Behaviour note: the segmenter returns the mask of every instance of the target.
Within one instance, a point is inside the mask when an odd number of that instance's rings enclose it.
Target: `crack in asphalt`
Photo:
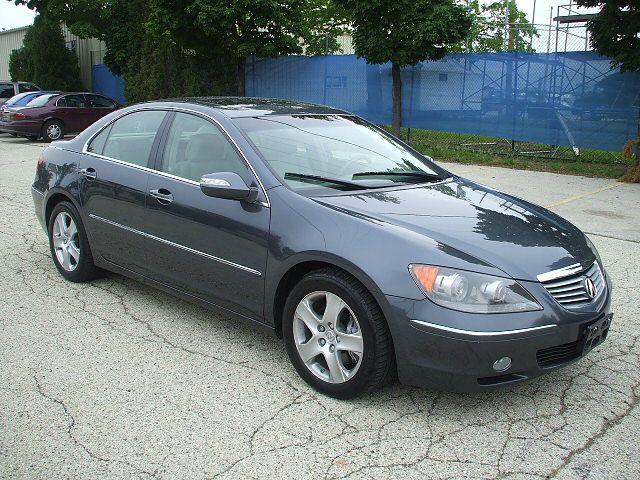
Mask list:
[[[67,404],[63,401],[44,392],[43,388],[36,374],[34,372],[33,377],[35,383],[36,389],[40,396],[56,404],[62,408],[65,417],[68,419],[67,434],[73,444],[79,447],[91,458],[98,461],[108,463],[118,463],[126,466],[139,473],[142,473],[152,478],[157,478],[157,471],[153,472],[150,472],[123,460],[106,458],[98,455],[77,439],[73,432],[74,428],[77,424],[75,418],[72,414]]]
[[[157,478],[263,478],[267,476],[310,476],[316,478],[374,478],[383,476],[492,478],[555,478],[570,468],[587,476],[590,472],[574,462],[595,447],[639,405],[640,384],[640,321],[634,312],[640,297],[640,288],[633,283],[616,287],[615,308],[620,310],[606,344],[573,365],[530,382],[491,393],[459,395],[394,385],[351,403],[325,398],[302,383],[288,364],[282,343],[226,321],[209,321],[217,315],[161,294],[135,281],[113,275],[82,285],[62,282],[50,258],[46,238],[33,215],[27,175],[21,172],[28,161],[3,162],[1,141],[0,209],[15,221],[0,223],[0,293],[4,301],[0,316],[0,376],[3,413],[1,428],[19,416],[39,415],[37,411],[24,411],[19,380],[21,372],[31,372],[25,379],[40,397],[59,409],[66,423],[61,429],[66,439],[95,464],[127,469],[133,475]],[[119,457],[113,445],[124,427],[113,420],[129,415],[127,390],[116,384],[109,369],[88,370],[87,375],[105,375],[104,394],[120,405],[116,413],[103,412],[94,419],[90,414],[98,408],[77,392],[62,387],[64,379],[56,369],[73,361],[65,347],[92,357],[93,348],[110,349],[122,355],[135,354],[151,362],[128,374],[136,388],[145,381],[159,386],[148,397],[132,397],[134,402],[148,403],[151,408],[140,412],[142,433],[167,442],[159,455],[126,450]],[[629,253],[635,242],[594,234],[604,242],[624,242],[629,258],[613,254],[605,263],[618,278],[638,279],[639,252]],[[25,460],[19,444],[4,438],[0,439],[0,469]],[[64,463],[56,463],[56,453],[46,452],[30,467],[51,476],[65,476]],[[224,370],[211,378],[222,387],[203,393],[203,378],[214,364]],[[39,448],[36,421],[20,431],[32,448]],[[172,438],[172,428],[200,428],[204,431],[186,432],[184,437]],[[243,413],[211,411],[219,402],[227,408],[243,409]],[[131,365],[114,357],[114,371]],[[184,373],[184,378],[164,378],[166,371]],[[107,433],[94,422],[113,422]],[[185,395],[172,396],[168,386],[173,386]],[[261,385],[248,385],[247,380],[261,379]],[[234,403],[225,402],[227,393]],[[47,471],[52,464],[58,471]],[[81,431],[77,419],[83,419]]]

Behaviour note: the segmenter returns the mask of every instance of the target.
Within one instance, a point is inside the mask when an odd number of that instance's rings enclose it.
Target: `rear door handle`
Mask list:
[[[81,169],[79,173],[89,179],[95,179],[97,178],[97,174],[96,170],[90,167],[89,168]]]
[[[158,200],[161,204],[170,204],[173,200],[173,196],[169,190],[163,188],[158,189],[150,190],[150,195]]]

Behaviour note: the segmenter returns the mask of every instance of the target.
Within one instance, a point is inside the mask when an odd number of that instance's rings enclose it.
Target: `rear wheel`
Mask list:
[[[351,398],[380,387],[391,371],[393,355],[391,337],[385,320],[375,300],[362,284],[341,270],[333,269],[324,269],[307,274],[292,290],[284,308],[283,333],[289,357],[300,376],[314,388],[328,395],[338,398]]]
[[[64,127],[62,123],[56,120],[49,120],[43,125],[42,132],[42,136],[45,141],[50,142],[63,139],[64,135]]]
[[[54,208],[49,219],[48,229],[51,254],[55,265],[62,276],[66,279],[73,282],[84,282],[92,279],[98,275],[99,269],[95,266],[85,230],[77,211],[71,203],[64,201],[57,204]]]

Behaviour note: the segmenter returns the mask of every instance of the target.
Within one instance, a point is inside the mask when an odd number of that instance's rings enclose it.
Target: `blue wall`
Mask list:
[[[500,53],[450,55],[437,62],[427,62],[403,69],[403,125],[416,128],[482,135],[562,146],[620,151],[629,139],[636,138],[640,119],[640,73],[622,73],[610,67],[610,59],[591,52],[570,52],[552,54]],[[248,96],[280,98],[330,105],[350,111],[379,124],[390,124],[392,117],[391,65],[370,65],[353,55],[314,56],[294,56],[265,59],[249,58],[247,66],[246,88]],[[124,81],[109,71],[105,65],[93,65],[93,91],[104,94],[124,103]]]
[[[450,55],[437,62],[426,62],[403,70],[403,125],[432,130],[485,135],[509,139],[575,147],[620,151],[627,140],[636,138],[639,120],[640,73],[622,73],[610,67],[610,60],[591,52],[574,52],[553,54],[499,53]],[[308,57],[294,56],[271,59],[249,59],[247,67],[247,96],[282,98],[330,105],[350,111],[379,124],[390,124],[392,117],[392,85],[390,65],[370,65],[353,55]]]
[[[125,105],[124,88],[124,81],[121,77],[114,75],[104,64],[92,65],[92,88],[93,92],[102,94],[111,98]]]

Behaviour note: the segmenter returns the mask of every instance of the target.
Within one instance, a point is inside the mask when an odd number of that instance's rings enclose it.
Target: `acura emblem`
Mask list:
[[[584,283],[585,291],[590,299],[594,299],[595,298],[597,294],[597,290],[595,285],[592,279],[588,277],[586,277]]]

